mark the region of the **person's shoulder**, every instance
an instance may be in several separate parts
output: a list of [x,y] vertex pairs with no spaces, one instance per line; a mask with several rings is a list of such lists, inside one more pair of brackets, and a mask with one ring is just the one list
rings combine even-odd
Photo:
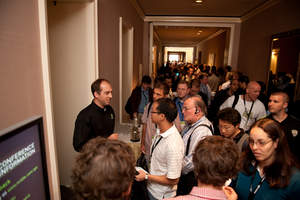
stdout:
[[96,106],[92,104],[94,103],[93,102],[87,106],[80,111],[78,115],[78,117],[83,115],[87,115],[86,114],[90,113],[91,110],[93,110],[93,106]]
[[300,124],[300,120],[292,115],[288,115],[287,119],[292,122],[298,124]]

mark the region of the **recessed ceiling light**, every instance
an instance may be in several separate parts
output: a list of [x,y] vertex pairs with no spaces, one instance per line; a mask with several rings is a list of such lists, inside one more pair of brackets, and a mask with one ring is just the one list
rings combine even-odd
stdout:
[[204,1],[200,0],[195,0],[195,3],[202,3]]

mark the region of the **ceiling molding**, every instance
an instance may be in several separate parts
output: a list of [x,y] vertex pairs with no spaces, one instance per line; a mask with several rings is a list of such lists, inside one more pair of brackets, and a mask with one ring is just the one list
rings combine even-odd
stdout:
[[136,0],[129,0],[132,5],[135,9],[142,20],[145,20],[145,13],[144,12],[139,5]]
[[197,44],[197,46],[199,46],[203,43],[216,37],[224,32],[228,31],[224,29],[222,29],[213,34],[208,37]]
[[260,6],[246,14],[240,18],[242,22],[243,22],[251,18],[267,9],[279,3],[282,0],[270,0],[266,2]]
[[169,16],[145,16],[144,19],[145,22],[185,22],[183,23],[192,22],[205,22],[222,23],[241,23],[241,19],[240,18],[232,17],[193,17]]

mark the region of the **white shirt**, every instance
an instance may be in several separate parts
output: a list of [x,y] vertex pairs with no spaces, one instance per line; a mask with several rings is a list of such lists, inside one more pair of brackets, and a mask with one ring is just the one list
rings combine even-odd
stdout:
[[[182,164],[184,153],[184,144],[182,138],[174,124],[173,126],[163,133],[156,136],[152,143],[151,147],[156,146],[153,151],[151,158],[150,169],[149,173],[152,175],[166,175],[167,178],[171,179],[175,179],[179,178],[181,174]],[[155,198],[160,199],[173,197],[176,195],[177,185],[165,185],[159,184],[155,182],[148,181],[147,189]],[[162,138],[157,145],[156,144],[160,137]]]
[[[241,128],[242,128],[246,131],[248,131],[253,123],[258,120],[263,118],[267,116],[265,108],[263,104],[260,100],[256,99],[254,102],[252,101],[244,101],[241,94],[239,97],[239,99],[234,109],[235,109],[240,113],[241,117],[240,129]],[[234,95],[230,97],[220,106],[220,110],[228,107],[232,107],[232,105],[235,97]],[[253,104],[253,108],[252,105],[252,103]],[[252,107],[252,111],[251,108],[251,106]],[[249,119],[248,117],[249,114]]]
[[189,151],[186,157],[186,152],[185,153],[184,156],[182,174],[186,174],[192,171],[194,168],[192,160],[192,156],[197,145],[199,141],[203,139],[207,136],[213,135],[211,131],[208,127],[204,126],[200,126],[198,125],[203,124],[207,125],[213,129],[213,126],[209,120],[204,116],[203,117],[193,124],[189,126],[187,126],[183,129],[182,133],[184,133],[183,138],[185,148],[185,152],[186,151],[189,137],[191,136],[189,147]]

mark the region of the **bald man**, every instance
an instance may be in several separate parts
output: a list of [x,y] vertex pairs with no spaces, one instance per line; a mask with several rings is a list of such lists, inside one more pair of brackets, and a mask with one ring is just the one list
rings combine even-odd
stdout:
[[282,125],[285,130],[286,136],[290,147],[292,152],[297,158],[299,161],[300,159],[300,154],[299,156],[300,148],[300,139],[299,135],[300,127],[300,121],[297,119],[291,116],[286,112],[287,110],[288,105],[289,101],[289,96],[284,92],[280,91],[278,92],[274,92],[270,95],[269,100],[268,107],[270,114],[268,118],[272,119],[278,122]]
[[[234,96],[234,95],[230,97],[220,106],[220,110],[225,109],[223,108],[231,107],[235,109],[240,113],[241,117],[241,119],[240,128],[244,129],[247,132],[250,128],[253,123],[258,120],[262,118],[266,117],[266,110],[263,104],[260,100],[257,99],[259,95],[261,88],[259,84],[255,81],[250,81],[252,82],[249,82],[246,89],[246,93],[244,95]],[[239,99],[234,99],[237,98]]]

